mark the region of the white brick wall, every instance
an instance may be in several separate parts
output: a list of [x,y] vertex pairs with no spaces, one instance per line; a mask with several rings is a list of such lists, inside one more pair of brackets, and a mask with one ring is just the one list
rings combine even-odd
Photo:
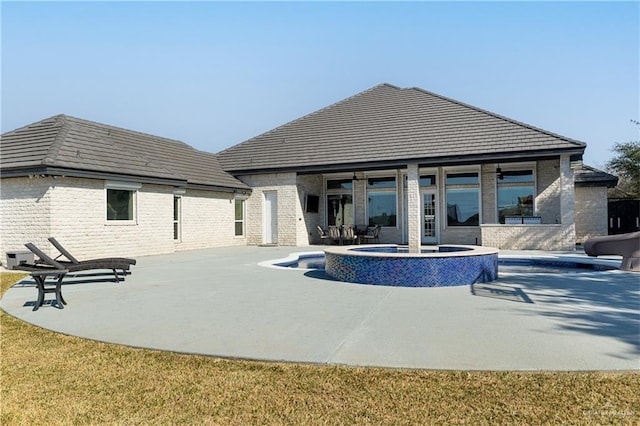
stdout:
[[[264,243],[262,230],[264,191],[276,191],[278,199],[278,245],[303,246],[319,242],[315,227],[325,223],[326,210],[322,175],[297,175],[293,173],[242,176],[243,181],[253,187],[253,192],[246,202],[246,237],[234,237],[234,203],[232,194],[189,190],[182,196],[182,241],[173,241],[173,187],[144,184],[137,193],[137,222],[133,224],[113,224],[105,221],[105,180],[66,178],[7,178],[0,181],[0,252],[3,263],[6,251],[24,249],[23,243],[30,241],[54,254],[45,238],[55,236],[81,258],[104,256],[137,256],[206,247]],[[571,249],[574,244],[576,231],[580,242],[590,236],[606,234],[606,188],[577,188],[575,204],[573,198],[573,175],[567,158],[539,161],[536,168],[537,193],[536,208],[544,224],[557,226],[525,227],[497,225],[495,204],[495,164],[483,165],[481,171],[483,226],[478,228],[446,228],[445,188],[442,167],[439,171],[440,237],[442,243],[479,244],[507,248]],[[398,242],[402,239],[403,190],[399,184],[398,228],[382,229],[381,242]],[[356,224],[366,223],[364,174],[360,174],[361,179],[355,183]],[[306,213],[302,210],[306,193],[320,196],[319,213]],[[419,224],[421,219],[412,216],[409,220]],[[573,225],[574,213],[578,222]],[[402,175],[397,173],[400,184]],[[416,174],[415,166],[410,173]]]
[[557,224],[561,223],[560,199],[561,193],[560,163],[557,158],[552,160],[544,160],[537,163],[536,177],[537,183],[537,194],[535,202],[536,212],[542,219],[542,224]]
[[[406,190],[407,206],[407,227],[408,243],[410,252],[419,253],[421,244],[422,225],[423,215],[423,208],[420,191],[419,182],[419,171],[418,164],[409,164],[407,170],[407,186]],[[403,222],[399,219],[403,216],[399,215],[398,221]],[[398,186],[403,186],[403,184]]]
[[[307,231],[303,219],[301,199],[297,187],[297,178],[295,173],[276,173],[272,174],[240,176],[240,180],[252,187],[253,191],[247,202],[247,243],[251,245],[258,245],[263,244],[263,215],[264,191],[275,191],[277,195],[277,212],[278,218],[277,223],[278,245],[289,246],[308,245]],[[305,238],[301,238],[304,233]]]
[[520,250],[568,250],[563,225],[509,225],[487,224],[481,226],[482,240],[482,245],[501,249]]
[[607,187],[575,187],[575,204],[576,208],[575,215],[576,239],[576,243],[583,243],[590,238],[606,235],[608,234],[607,197]]
[[486,164],[481,166],[482,206],[482,223],[498,223],[497,210],[497,196],[496,169],[499,164]]
[[[536,214],[542,217],[542,225],[498,225],[494,214],[494,222],[489,222],[484,218],[481,228],[481,237],[482,245],[504,249],[561,250],[575,250],[574,204],[574,194],[573,173],[570,167],[569,156],[564,156],[560,159],[538,161],[536,169],[537,195],[535,200]],[[485,187],[487,193],[482,196],[485,203],[492,202],[495,207],[495,195],[493,195],[494,201],[490,200],[489,188]],[[485,208],[483,212],[488,215],[493,214]]]
[[47,239],[50,235],[51,228],[50,216],[51,194],[50,189],[53,179],[36,177],[31,178],[22,177],[20,178],[7,178],[0,180],[0,263],[6,265],[6,251],[26,251],[24,244],[31,241],[39,247],[49,245]]
[[176,250],[183,250],[219,246],[246,245],[246,237],[236,237],[234,224],[235,212],[235,202],[233,194],[189,189],[182,197],[182,240],[175,243]]
[[142,185],[136,196],[136,222],[124,224],[106,220],[105,215],[106,192],[105,181],[96,179],[58,178],[52,188],[51,217],[51,236],[54,236],[77,257],[82,258],[109,256],[135,256],[173,252],[172,233],[172,188],[158,185]]
[[[325,205],[325,201],[323,195],[323,179],[321,175],[297,175],[298,195],[303,209],[302,224],[298,228],[298,245],[318,244],[321,242],[316,228],[318,225],[322,226],[324,222],[324,215],[326,210]],[[310,213],[304,212],[304,200],[305,194],[315,195],[320,197],[318,209],[318,213]]]
[[136,194],[136,223],[121,224],[105,221],[106,190],[104,180],[72,178],[49,178],[4,178],[0,184],[2,200],[0,211],[1,258],[4,264],[6,251],[24,249],[24,243],[32,242],[49,254],[58,255],[46,239],[53,235],[78,258],[117,256],[134,257],[197,248],[246,244],[246,238],[234,236],[234,206],[232,194],[189,190],[182,197],[182,240],[177,242],[173,238],[173,187],[158,185],[143,184]]

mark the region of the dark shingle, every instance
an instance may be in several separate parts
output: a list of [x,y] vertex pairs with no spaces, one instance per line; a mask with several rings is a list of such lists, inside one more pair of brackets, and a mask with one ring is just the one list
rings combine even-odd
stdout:
[[569,151],[582,152],[586,144],[567,138],[416,88],[403,89],[387,84],[381,84],[351,97],[274,129],[223,151],[219,155],[223,168],[231,172],[266,171],[270,169],[292,169],[331,165],[420,160],[472,155],[513,154],[532,154],[544,151]]
[[615,187],[618,182],[618,177],[605,172],[590,166],[584,164],[574,169],[574,179],[575,185],[584,187],[591,186],[605,186],[611,188]]
[[182,142],[93,122],[64,115],[58,115],[4,134],[0,144],[0,167],[1,171],[26,169],[40,166],[55,167],[63,169],[148,177],[183,181],[189,184],[228,188],[249,188],[244,184],[223,171],[215,155],[197,150]]

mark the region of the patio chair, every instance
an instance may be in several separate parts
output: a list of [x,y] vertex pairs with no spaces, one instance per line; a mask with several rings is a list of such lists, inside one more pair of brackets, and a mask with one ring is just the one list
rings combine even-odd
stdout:
[[[116,284],[120,281],[117,270],[122,270],[125,276],[131,265],[136,265],[136,259],[118,258],[105,258],[80,261],[71,255],[56,241],[55,246],[61,251],[61,255],[54,259],[49,256],[31,242],[24,245],[39,258],[35,263],[58,269],[63,269],[69,272],[73,272],[93,270],[113,270]],[[64,261],[57,259],[62,256],[66,257],[69,261]]]
[[342,229],[342,239],[343,243],[347,242],[348,243],[352,243],[357,242],[358,238],[356,234],[355,229],[353,225],[344,225]]
[[375,227],[368,229],[366,234],[362,236],[362,237],[365,242],[370,242],[368,241],[379,243],[379,236],[381,228],[381,225],[376,225]]
[[337,243],[341,244],[342,238],[340,229],[336,226],[329,226],[329,236],[332,242],[337,242]]
[[324,241],[329,239],[331,238],[329,234],[320,226],[318,224],[317,229],[317,231],[321,240],[322,243],[324,243]]

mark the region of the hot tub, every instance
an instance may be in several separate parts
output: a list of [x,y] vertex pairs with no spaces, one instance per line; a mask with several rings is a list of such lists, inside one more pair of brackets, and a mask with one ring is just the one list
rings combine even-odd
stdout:
[[329,247],[324,250],[326,259],[325,268],[326,273],[333,278],[341,281],[365,284],[412,287],[432,287],[455,286],[489,282],[497,280],[498,268],[498,249],[488,247],[455,245],[423,246],[420,253],[410,253],[397,245],[371,245],[366,247],[358,246],[345,246]]

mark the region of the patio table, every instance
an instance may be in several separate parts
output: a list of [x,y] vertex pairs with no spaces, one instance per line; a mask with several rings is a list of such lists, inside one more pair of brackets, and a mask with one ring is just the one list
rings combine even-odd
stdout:
[[[38,291],[37,300],[33,309],[33,311],[37,311],[44,303],[44,298],[46,293],[54,293],[56,303],[59,309],[64,309],[63,305],[67,304],[62,295],[61,288],[62,280],[69,271],[65,269],[55,269],[47,267],[35,265],[16,265],[13,269],[28,271],[35,281]],[[57,277],[56,283],[45,283],[48,276]],[[55,287],[46,287],[51,284],[55,284]]]

